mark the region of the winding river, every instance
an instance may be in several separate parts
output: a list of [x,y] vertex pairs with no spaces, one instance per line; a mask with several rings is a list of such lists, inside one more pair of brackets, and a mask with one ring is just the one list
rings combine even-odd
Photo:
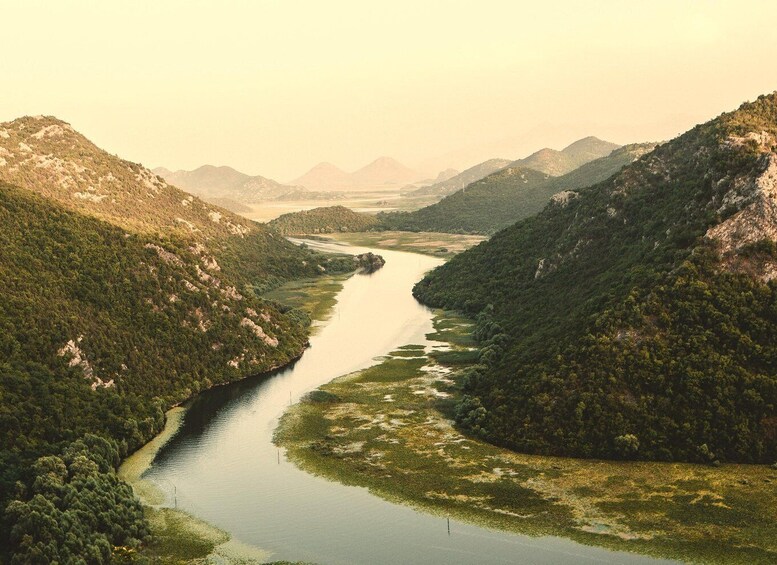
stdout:
[[[386,267],[370,275],[355,275],[345,282],[332,316],[311,339],[311,346],[297,363],[268,377],[257,377],[205,392],[191,402],[179,432],[163,447],[145,476],[169,494],[170,503],[228,532],[238,541],[270,551],[272,560],[306,561],[327,564],[448,564],[455,563],[508,564],[659,563],[651,558],[586,546],[562,538],[548,537],[535,538],[492,530],[444,518],[385,501],[370,494],[366,489],[341,485],[303,472],[285,459],[283,451],[272,444],[273,429],[284,410],[308,391],[339,376],[375,364],[375,358],[405,344],[427,344],[425,334],[432,331],[431,312],[413,299],[410,290],[426,271],[442,263],[437,259],[417,254],[372,249],[386,258]],[[308,242],[311,246],[351,253],[370,251],[362,248]]]

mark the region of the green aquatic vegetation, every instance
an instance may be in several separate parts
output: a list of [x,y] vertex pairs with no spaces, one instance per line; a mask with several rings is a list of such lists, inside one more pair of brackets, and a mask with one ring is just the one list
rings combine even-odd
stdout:
[[[274,438],[291,460],[306,470],[344,483],[362,486],[387,499],[417,506],[426,510],[524,534],[565,536],[587,544],[696,562],[722,563],[770,563],[777,559],[776,472],[764,466],[740,465],[705,466],[689,464],[602,461],[520,454],[479,441],[461,433],[445,415],[450,414],[468,367],[441,365],[429,354],[423,372],[414,359],[390,357],[375,367],[337,379],[319,389],[326,396],[327,402],[303,401],[285,413]],[[462,320],[439,313],[434,326],[449,328],[458,327]],[[453,351],[465,351],[453,342],[449,344]],[[711,536],[722,541],[710,543]]]
[[466,235],[442,233],[418,233],[398,231],[377,232],[340,233],[327,236],[333,239],[357,246],[373,247],[418,253],[443,258],[449,258],[483,241],[485,237],[477,235]]

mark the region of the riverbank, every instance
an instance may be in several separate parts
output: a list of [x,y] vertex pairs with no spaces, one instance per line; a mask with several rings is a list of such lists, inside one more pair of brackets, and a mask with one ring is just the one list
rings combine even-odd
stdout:
[[[247,563],[266,563],[271,553],[234,539],[227,533],[179,509],[166,507],[175,502],[175,485],[170,485],[170,493],[143,477],[164,445],[175,436],[182,424],[186,413],[185,406],[176,406],[167,411],[165,426],[160,433],[140,449],[124,460],[117,471],[118,478],[129,484],[143,505],[152,533],[152,542],[142,550],[142,555],[153,562],[165,565],[174,565],[186,563],[219,563],[239,565]],[[265,298],[278,302],[289,308],[301,309],[312,319],[311,333],[315,333],[317,325],[329,318],[336,303],[336,296],[352,273],[290,282],[268,293]]]
[[440,342],[438,346],[406,346],[391,353],[380,365],[342,377],[320,388],[284,414],[274,439],[287,450],[287,457],[304,470],[347,484],[366,487],[378,496],[483,525],[536,536],[563,536],[586,544],[693,562],[718,563],[774,563],[777,555],[777,471],[765,466],[724,465],[719,468],[684,464],[582,460],[517,454],[465,436],[453,427],[451,420],[462,372],[473,359],[466,321],[438,312],[430,339]]
[[152,542],[141,550],[143,557],[164,565],[174,565],[186,563],[206,563],[217,562],[231,564],[255,563],[265,561],[270,554],[234,540],[226,533],[178,509],[165,507],[175,497],[174,492],[165,492],[154,483],[143,478],[143,474],[150,466],[159,451],[179,430],[186,412],[185,408],[178,406],[166,412],[166,423],[162,432],[144,446],[123,461],[117,472],[119,478],[130,485],[143,506],[152,532]]

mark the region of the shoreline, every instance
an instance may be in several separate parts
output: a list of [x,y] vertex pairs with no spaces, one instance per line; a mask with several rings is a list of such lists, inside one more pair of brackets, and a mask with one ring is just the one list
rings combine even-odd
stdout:
[[[262,549],[239,541],[223,530],[182,510],[165,506],[169,501],[168,495],[152,482],[143,478],[143,474],[149,469],[159,451],[178,433],[188,409],[180,404],[171,408],[165,413],[166,421],[162,431],[138,450],[123,460],[117,471],[118,478],[129,485],[143,506],[150,525],[157,539],[151,546],[144,549],[144,553],[154,553],[153,557],[163,563],[167,562],[176,563],[181,561],[181,556],[174,554],[180,552],[186,554],[185,560],[190,561],[192,545],[196,549],[201,549],[201,554],[192,561],[199,562],[208,562],[214,559],[227,563],[264,562],[270,557],[271,553]],[[156,546],[161,540],[165,546],[172,544],[173,554],[158,555],[159,550]],[[185,553],[181,548],[186,547]]]
[[[127,483],[143,506],[148,520],[156,540],[144,551],[154,553],[153,558],[162,563],[177,563],[191,560],[192,551],[198,553],[195,562],[208,562],[213,559],[228,563],[265,562],[272,554],[261,548],[243,543],[224,531],[182,510],[168,507],[170,497],[159,486],[143,477],[160,451],[180,430],[188,410],[187,404],[201,395],[213,390],[250,379],[266,379],[292,366],[302,357],[309,346],[307,342],[300,352],[285,362],[272,366],[264,371],[226,382],[216,384],[170,406],[165,413],[165,422],[161,431],[138,449],[123,459],[116,472],[118,479]],[[319,292],[307,292],[299,303],[293,303],[293,307],[309,308],[312,315],[308,335],[313,335],[321,324],[330,317],[343,281],[353,275],[355,271],[347,275],[328,277],[318,280],[291,281],[273,292],[289,287],[297,289],[298,285],[312,284],[323,289]],[[165,555],[158,555],[160,542],[164,547]],[[186,550],[179,550],[178,546],[185,546]]]

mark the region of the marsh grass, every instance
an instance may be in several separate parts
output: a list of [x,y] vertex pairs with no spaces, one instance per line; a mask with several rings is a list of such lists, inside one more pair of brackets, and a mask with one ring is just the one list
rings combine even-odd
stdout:
[[[376,366],[335,380],[319,389],[327,393],[327,402],[302,401],[283,416],[274,441],[287,449],[288,457],[305,470],[343,483],[366,487],[379,496],[437,513],[523,534],[564,536],[586,544],[694,562],[715,563],[777,563],[777,471],[766,466],[728,465],[717,467],[686,464],[588,460],[518,454],[461,434],[449,419],[458,393],[457,373],[473,355],[469,349],[471,325],[464,319],[438,311],[432,339],[446,339],[451,351],[441,352],[430,349],[426,360],[415,359],[422,345],[401,347]],[[414,358],[404,356],[410,350]]]
[[312,320],[320,322],[329,318],[337,302],[336,296],[342,288],[344,282],[351,274],[335,275],[313,279],[306,279],[289,282],[263,295],[263,298],[280,303],[287,307],[304,311]]
[[444,258],[449,258],[487,239],[483,236],[425,232],[385,231],[387,232],[363,232],[327,234],[329,238],[357,246],[371,247],[419,253]]

